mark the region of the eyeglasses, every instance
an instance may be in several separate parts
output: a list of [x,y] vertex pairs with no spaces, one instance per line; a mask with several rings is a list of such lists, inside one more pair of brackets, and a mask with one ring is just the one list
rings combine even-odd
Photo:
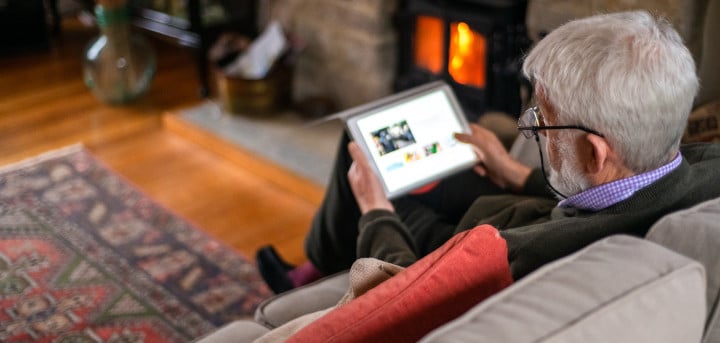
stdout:
[[537,106],[534,107],[528,108],[518,120],[518,128],[525,137],[529,139],[534,137],[537,143],[540,157],[541,170],[546,183],[553,192],[563,198],[568,198],[564,194],[555,189],[550,182],[545,171],[543,154],[538,133],[539,130],[562,129],[578,129],[601,137],[605,136],[596,131],[582,126],[574,125],[550,126],[546,126],[544,119]]
[[582,126],[576,125],[546,126],[545,123],[544,118],[540,112],[539,107],[536,106],[528,108],[519,119],[517,128],[525,137],[529,139],[536,135],[538,131],[542,130],[561,129],[578,129],[604,138],[604,135],[594,130]]

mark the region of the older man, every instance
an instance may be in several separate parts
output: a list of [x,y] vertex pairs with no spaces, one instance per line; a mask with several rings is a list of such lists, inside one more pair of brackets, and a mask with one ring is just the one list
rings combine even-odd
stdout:
[[[699,85],[693,59],[677,33],[666,21],[639,11],[601,15],[570,22],[553,31],[535,46],[523,63],[524,74],[534,83],[536,104],[519,118],[519,129],[527,138],[539,140],[539,133],[547,137],[547,158],[550,168],[548,181],[544,169],[533,170],[512,158],[492,133],[474,124],[471,134],[457,134],[459,140],[476,146],[481,162],[473,172],[450,177],[430,193],[389,201],[356,143],[348,143],[349,156],[340,154],[336,176],[329,188],[327,197],[314,222],[305,247],[312,264],[325,274],[348,268],[356,257],[374,257],[406,267],[444,242],[453,234],[481,224],[491,224],[499,229],[508,246],[511,271],[516,279],[528,274],[543,264],[571,253],[603,237],[619,233],[644,236],[651,225],[663,215],[720,195],[720,187],[715,174],[720,167],[720,147],[711,144],[680,147],[680,140]],[[544,196],[544,179],[560,201]],[[346,180],[341,173],[349,166]]]

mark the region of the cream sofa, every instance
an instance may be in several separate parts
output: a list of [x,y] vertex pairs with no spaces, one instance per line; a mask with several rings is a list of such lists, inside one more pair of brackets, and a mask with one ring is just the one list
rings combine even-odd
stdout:
[[[436,329],[423,338],[421,342],[720,342],[720,326],[717,309],[720,289],[720,198],[666,216],[654,225],[645,239],[618,235],[601,240],[576,253],[547,265],[472,308],[462,316]],[[340,273],[309,285],[268,299],[256,311],[255,321],[236,321],[203,338],[198,342],[250,342],[269,330],[303,314],[333,306],[348,289],[347,273]]]

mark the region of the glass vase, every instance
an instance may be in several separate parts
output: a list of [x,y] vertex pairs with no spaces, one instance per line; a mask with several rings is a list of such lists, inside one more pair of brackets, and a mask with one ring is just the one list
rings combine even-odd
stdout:
[[145,39],[130,29],[128,7],[124,5],[116,7],[106,7],[102,5],[95,5],[95,12],[100,35],[88,44],[84,54],[83,75],[85,84],[99,100],[112,104],[122,104],[129,103],[145,93],[150,87],[156,68],[155,54]]

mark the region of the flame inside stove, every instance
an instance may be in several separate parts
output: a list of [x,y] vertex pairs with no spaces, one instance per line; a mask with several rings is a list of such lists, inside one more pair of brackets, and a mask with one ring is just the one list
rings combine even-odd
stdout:
[[[466,22],[451,22],[450,27],[450,40],[448,46],[448,56],[447,71],[456,82],[462,84],[479,88],[486,88],[486,39],[482,34],[472,29]],[[441,18],[429,16],[418,16],[416,24],[414,49],[415,65],[436,74],[440,74],[443,68],[444,60],[444,24]]]
[[485,37],[474,31],[465,22],[451,23],[451,37],[450,41],[448,70],[453,79],[459,83],[480,88],[485,88],[486,62],[486,42]]

